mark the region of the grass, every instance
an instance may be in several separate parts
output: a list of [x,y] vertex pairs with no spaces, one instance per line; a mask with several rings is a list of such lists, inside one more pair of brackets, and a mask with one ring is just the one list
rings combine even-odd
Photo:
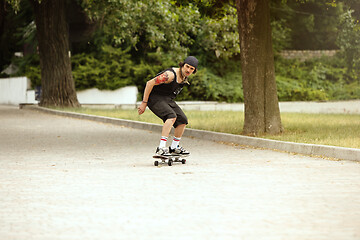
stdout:
[[[282,113],[281,116],[283,125],[285,130],[282,134],[276,135],[265,135],[259,137],[270,139],[293,142],[336,146],[352,148],[360,148],[360,115],[336,114],[315,114],[293,113]],[[189,128],[236,134],[241,134],[243,126],[244,120],[243,112],[221,111],[184,111],[189,119]],[[149,109],[144,114],[139,116],[136,110],[124,110],[112,109],[108,110],[102,109],[79,108],[77,109],[63,109],[67,111],[118,118],[161,124],[163,122],[155,116]]]
[[334,114],[315,114],[285,113],[281,114],[282,120],[285,130],[283,134],[275,136],[266,136],[266,138],[284,141],[288,141],[293,142],[336,146],[354,148],[360,148],[360,115]]

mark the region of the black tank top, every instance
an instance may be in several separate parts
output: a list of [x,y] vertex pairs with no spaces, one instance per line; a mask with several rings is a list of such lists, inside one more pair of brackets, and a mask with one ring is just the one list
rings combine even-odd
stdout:
[[173,98],[177,97],[175,96],[180,93],[184,85],[184,83],[179,84],[178,82],[177,84],[177,77],[176,73],[173,68],[169,68],[157,74],[156,77],[167,71],[172,71],[174,74],[174,79],[172,82],[168,83],[164,83],[159,85],[155,85],[153,88],[151,93],[150,96],[151,98],[151,95],[155,95],[168,96]]

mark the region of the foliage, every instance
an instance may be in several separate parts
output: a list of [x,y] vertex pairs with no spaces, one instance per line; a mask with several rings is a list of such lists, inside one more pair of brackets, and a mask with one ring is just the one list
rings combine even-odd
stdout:
[[322,90],[316,89],[311,88],[306,86],[306,82],[299,82],[298,80],[284,77],[280,76],[279,76],[275,79],[277,80],[278,96],[280,101],[302,101],[306,100],[310,101],[319,100],[328,100],[327,94]]
[[191,5],[184,7],[176,7],[173,2],[163,0],[159,1],[155,0],[145,1],[127,0],[125,1],[111,1],[106,3],[102,8],[94,10],[95,7],[99,8],[99,5],[93,3],[103,2],[101,1],[92,1],[85,9],[91,17],[102,20],[102,31],[104,35],[108,36],[107,44],[115,44],[115,46],[131,46],[133,49],[132,55],[136,57],[138,61],[148,58],[148,53],[155,52],[161,52],[169,54],[175,61],[181,61],[188,53],[188,47],[192,45],[195,40],[191,37],[196,35],[200,28],[199,24],[200,16],[196,7]]
[[[184,88],[184,92],[180,96],[184,99],[195,99],[201,97],[211,100],[238,101],[242,99],[241,87],[235,88],[229,84],[222,87],[219,75],[223,77],[225,68],[229,66],[233,66],[232,62],[239,52],[236,12],[234,8],[226,8],[227,14],[216,20],[205,17],[201,17],[197,7],[190,3],[186,5],[178,5],[174,2],[162,1],[141,1],[129,0],[125,1],[113,1],[106,6],[101,6],[101,2],[92,1],[82,5],[93,19],[102,19],[102,27],[92,41],[92,45],[110,44],[117,48],[130,47],[133,64],[131,68],[132,83],[138,86],[139,91],[143,92],[146,81],[150,79],[163,69],[170,67],[176,67],[178,62],[182,61],[187,54],[195,55],[201,60],[199,69],[203,69],[202,63],[213,70],[215,74],[205,69],[203,77],[200,71],[194,79],[200,78],[199,84],[193,84],[189,89],[203,87],[202,92],[207,91],[207,95],[199,94],[195,91]],[[234,89],[239,89],[236,93],[229,94]],[[125,11],[132,8],[131,12]]]
[[329,5],[329,0],[308,0],[304,1],[294,0],[287,0],[285,5],[281,0],[273,1],[279,3],[275,4],[272,1],[272,12],[273,18],[278,21],[282,19],[285,27],[292,29],[291,34],[291,44],[288,49],[302,49],[311,50],[332,49],[336,49],[337,47],[335,42],[338,29],[339,15],[343,12],[342,4]]
[[39,86],[41,86],[41,79],[40,64],[39,55],[35,54],[31,54],[21,58],[15,58],[14,57],[13,62],[17,67],[18,65],[19,71],[13,76],[27,76],[31,81],[32,87]]
[[[9,6],[9,4],[5,2],[0,3],[4,5],[0,7],[0,71],[12,62],[13,58],[15,52],[25,51],[24,56],[28,50],[25,46],[34,40],[34,35],[32,31],[33,26],[32,21],[32,11],[30,7],[30,3],[27,1],[12,1],[12,5]],[[15,7],[18,9],[17,13],[11,10],[11,6]],[[21,10],[18,10],[20,6]]]
[[234,72],[227,76],[223,78],[217,76],[206,69],[202,69],[195,74],[190,80],[191,84],[190,86],[184,88],[180,95],[177,98],[177,100],[201,100],[208,101],[231,102],[238,102],[243,101],[243,95],[241,87],[241,73],[237,72]]
[[[158,72],[170,66],[174,66],[189,53],[197,56],[200,60],[200,70],[191,80],[191,85],[184,88],[183,92],[178,96],[178,100],[205,100],[234,102],[243,100],[241,85],[241,72],[240,68],[236,10],[226,5],[221,5],[221,14],[209,14],[208,7],[215,3],[208,1],[182,2],[187,4],[179,4],[175,2],[157,1],[152,0],[148,3],[141,1],[129,0],[125,1],[112,1],[113,7],[107,6],[107,11],[90,11],[95,18],[103,19],[102,40],[117,47],[132,47],[130,52],[133,61],[132,74],[132,82],[138,86],[140,92],[142,92],[146,82]],[[350,93],[344,86],[344,65],[340,61],[337,66],[328,63],[323,60],[304,63],[277,59],[277,81],[280,100],[324,100],[338,98],[356,98],[356,92]],[[304,26],[307,30],[301,34],[312,37],[308,39],[301,37],[296,41],[313,42],[320,38],[315,36],[320,28],[330,33],[332,39],[341,5],[322,7],[324,2],[318,3],[311,1],[301,4],[289,0],[287,5],[280,6],[287,12],[281,12],[282,17],[273,19],[272,23],[274,48],[276,52],[289,47],[293,44],[290,37],[298,33],[301,27],[289,24],[290,19],[297,20],[299,25]],[[92,1],[93,6],[99,7],[96,1]],[[132,9],[132,13],[125,11],[123,9]],[[186,17],[181,13],[188,12]],[[201,16],[199,12],[207,13]]]
[[[196,5],[188,2],[182,5],[177,1],[147,1],[128,0],[124,1],[114,1],[101,8],[101,2],[94,1],[84,6],[85,10],[89,13],[92,18],[101,19],[102,26],[100,31],[91,43],[93,45],[110,44],[116,47],[120,47],[124,48],[131,47],[132,60],[137,64],[147,63],[151,65],[159,65],[164,66],[170,59],[176,63],[182,60],[188,55],[196,55],[200,60],[200,67],[203,64],[212,68],[212,64],[216,66],[217,62],[230,59],[237,56],[240,51],[238,41],[237,23],[236,10],[228,6],[224,9],[225,14],[221,15],[222,17],[215,19],[200,15],[199,10],[205,11],[208,7],[207,5]],[[155,63],[153,54],[156,54],[162,58],[157,58]],[[127,9],[133,9],[129,13]]]
[[[82,89],[96,87],[102,89],[113,89],[128,85],[136,85],[142,94],[146,82],[165,68],[174,67],[188,55],[196,55],[200,61],[199,71],[190,79],[191,85],[184,88],[183,92],[178,96],[178,100],[201,100],[235,102],[243,101],[241,70],[240,65],[236,9],[227,4],[222,4],[229,1],[198,0],[194,1],[118,0],[105,1],[97,0],[75,0],[88,15],[99,23],[99,27],[92,39],[79,43],[72,43],[72,67],[77,89]],[[350,12],[343,13],[341,25],[337,22],[343,7],[342,3],[326,5],[327,0],[316,1],[310,0],[301,2],[294,0],[275,0],[270,2],[272,7],[272,35],[275,52],[296,46],[301,43],[312,48],[329,48],[336,36],[337,26],[341,30],[337,42],[342,51],[340,55],[331,59],[321,59],[304,62],[293,60],[286,60],[276,57],[275,61],[277,86],[280,100],[285,101],[347,99],[360,98],[360,89],[358,80],[360,67],[359,23],[350,18],[355,14]],[[21,51],[23,44],[30,41],[36,48],[34,27],[31,23],[29,4],[21,5],[18,15],[10,14],[9,19],[24,23],[17,24],[11,35],[16,37],[6,40],[16,39],[16,48],[11,51]],[[19,75],[26,75],[31,78],[34,86],[40,85],[40,73],[38,56],[34,54],[21,59],[14,60],[15,64],[20,67]],[[27,1],[11,1],[17,4]],[[1,51],[7,50],[1,46]]]
[[221,18],[216,19],[212,19],[208,17],[203,17],[201,24],[201,28],[196,38],[195,46],[194,47],[197,54],[198,55],[202,56],[203,60],[207,62],[213,60],[213,62],[217,62],[220,60],[227,60],[232,58],[240,53],[239,40],[239,36],[237,26],[237,20],[236,9],[227,6],[226,11],[226,15]]
[[131,73],[132,62],[127,49],[126,51],[106,45],[102,49],[103,51],[96,56],[93,54],[77,54],[72,57],[72,61],[73,75],[77,89],[84,89],[94,87],[101,89],[109,89],[113,90],[119,88],[132,84]]
[[287,48],[291,45],[290,39],[292,30],[288,27],[287,27],[285,23],[285,19],[282,19],[278,20],[273,20],[271,23],[272,33],[273,47],[275,54]]
[[304,62],[297,60],[293,60],[277,58],[275,62],[275,67],[279,100],[285,101],[337,100],[356,99],[360,98],[360,86],[356,80],[349,84],[345,82],[346,69],[340,55],[331,58],[327,58],[315,59]]

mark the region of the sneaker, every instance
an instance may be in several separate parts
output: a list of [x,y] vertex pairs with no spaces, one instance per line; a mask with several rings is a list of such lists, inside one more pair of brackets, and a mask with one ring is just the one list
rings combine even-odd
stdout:
[[173,149],[172,150],[170,146],[169,148],[169,152],[172,154],[174,154],[177,155],[175,154],[182,155],[189,155],[190,153],[190,152],[186,150],[182,147],[178,146],[177,148]]
[[166,155],[170,155],[169,150],[169,149],[165,147],[166,148],[161,148],[157,147],[156,152],[157,155],[166,156]]

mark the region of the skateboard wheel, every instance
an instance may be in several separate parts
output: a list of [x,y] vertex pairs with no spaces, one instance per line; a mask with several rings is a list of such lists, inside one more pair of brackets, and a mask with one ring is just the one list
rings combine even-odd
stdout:
[[186,160],[184,158],[181,162],[183,163],[181,164],[185,164],[186,162]]
[[158,166],[159,162],[157,161],[155,161],[154,164],[156,166]]
[[168,166],[172,166],[173,160],[170,159],[168,162]]

